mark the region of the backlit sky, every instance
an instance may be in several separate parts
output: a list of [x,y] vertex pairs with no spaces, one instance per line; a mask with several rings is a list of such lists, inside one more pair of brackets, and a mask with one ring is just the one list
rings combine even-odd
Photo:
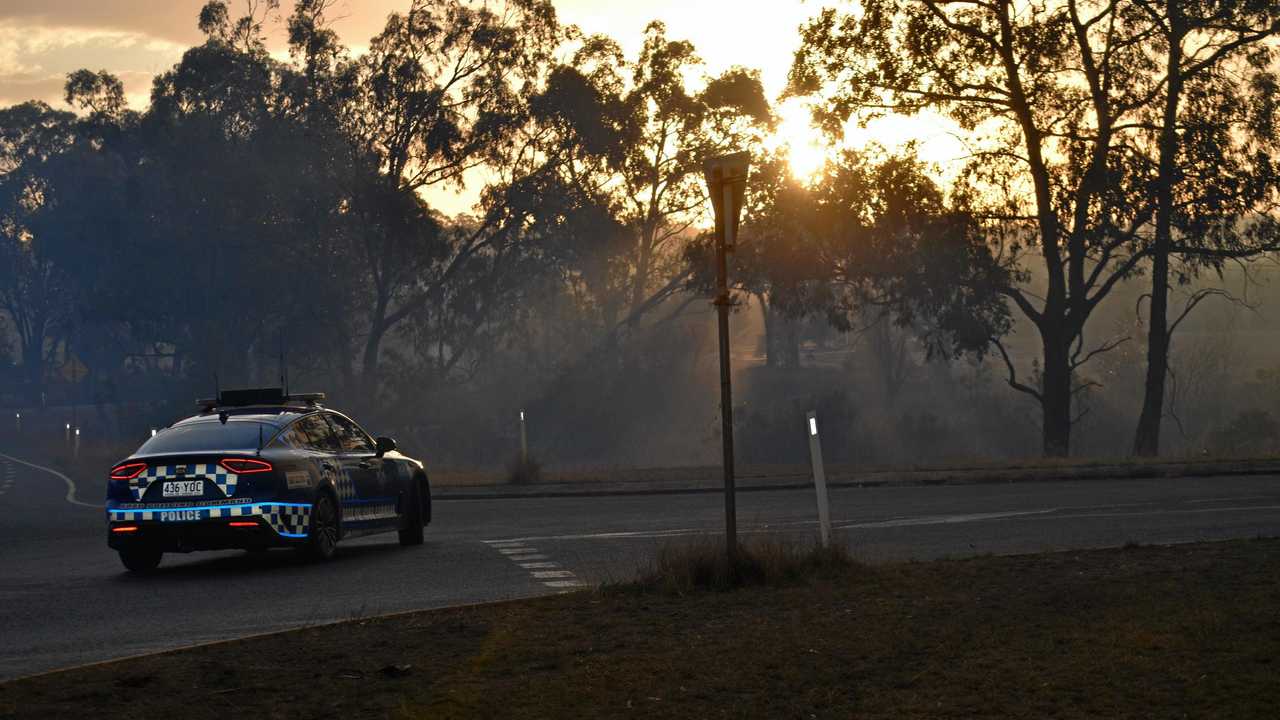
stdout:
[[[79,68],[106,69],[122,79],[131,106],[145,108],[153,76],[177,63],[185,49],[203,40],[195,22],[203,0],[0,0],[0,107],[35,98],[63,108],[62,89],[66,74]],[[654,18],[666,22],[670,38],[691,40],[713,74],[736,64],[759,69],[767,92],[775,98],[782,90],[798,39],[798,27],[825,4],[811,0],[647,0],[555,0],[561,19],[591,33],[605,33],[619,41],[631,56],[637,51],[644,26]],[[389,12],[406,8],[409,0],[341,0],[331,14],[343,41],[357,51],[381,29]],[[799,102],[793,101],[778,109],[783,120],[778,140],[791,146],[794,171],[803,176],[813,171],[827,153],[808,126],[807,112]],[[891,148],[912,137],[925,141],[924,156],[939,160],[954,154],[953,143],[936,123],[899,121],[881,124],[851,141],[874,139]],[[291,0],[281,0],[282,9],[268,24],[273,50],[283,51],[283,17],[291,6]],[[434,197],[434,204],[449,213],[465,210],[475,198],[471,191],[455,197]],[[232,0],[232,17],[242,14],[247,0]]]

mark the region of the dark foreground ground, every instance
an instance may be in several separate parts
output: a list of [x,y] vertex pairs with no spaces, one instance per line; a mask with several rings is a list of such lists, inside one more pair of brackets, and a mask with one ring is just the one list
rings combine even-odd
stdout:
[[616,588],[467,608],[429,611],[302,630],[56,673],[0,685],[0,718],[359,718],[544,717],[1175,718],[1268,718],[1280,707],[1280,539],[862,566],[793,586],[673,595]]

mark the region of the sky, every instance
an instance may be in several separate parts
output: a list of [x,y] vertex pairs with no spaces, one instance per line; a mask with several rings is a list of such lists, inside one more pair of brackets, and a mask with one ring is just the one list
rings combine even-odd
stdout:
[[[195,22],[204,0],[0,0],[0,107],[32,99],[41,99],[56,107],[66,107],[61,93],[66,74],[80,68],[107,69],[122,80],[130,106],[141,110],[146,104],[153,76],[176,64],[185,50],[203,40]],[[669,38],[691,40],[712,75],[735,65],[759,69],[766,91],[774,98],[781,93],[799,38],[798,28],[828,3],[807,0],[660,0],[611,2],[607,0],[554,0],[562,21],[575,24],[588,33],[604,33],[618,40],[630,56],[638,50],[643,29],[653,19],[667,24]],[[921,154],[939,161],[956,153],[947,129],[934,120],[898,120],[853,133],[852,144],[873,140],[891,148],[910,138],[925,141]],[[389,12],[406,9],[410,0],[340,0],[331,14],[336,32],[356,51],[381,29]],[[829,151],[809,124],[803,103],[794,100],[778,108],[782,122],[776,141],[790,145],[796,174],[806,175],[815,170]],[[439,209],[451,214],[469,209],[478,187],[432,198]],[[282,8],[268,24],[272,51],[284,53],[283,21],[292,0],[281,0]],[[231,0],[232,16],[242,14],[249,0]]]

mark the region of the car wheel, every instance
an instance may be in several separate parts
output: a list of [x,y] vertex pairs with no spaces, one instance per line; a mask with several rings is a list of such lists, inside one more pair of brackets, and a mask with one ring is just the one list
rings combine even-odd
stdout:
[[422,507],[419,485],[416,477],[411,480],[409,493],[407,502],[409,506],[404,514],[404,526],[398,531],[399,543],[403,546],[414,546],[424,544],[424,533]]
[[145,574],[154,571],[160,564],[164,551],[150,547],[137,547],[120,550],[119,554],[122,562],[128,571],[137,574]]
[[322,493],[312,508],[308,540],[305,549],[306,554],[315,559],[327,560],[333,557],[337,547],[339,531],[337,509],[330,495]]

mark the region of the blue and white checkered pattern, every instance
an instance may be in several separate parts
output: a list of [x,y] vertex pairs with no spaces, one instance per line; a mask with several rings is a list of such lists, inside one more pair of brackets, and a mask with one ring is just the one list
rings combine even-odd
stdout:
[[354,482],[348,473],[340,470],[333,477],[340,502],[346,502],[357,498]]
[[344,506],[342,516],[343,522],[356,522],[382,520],[396,516],[396,506],[394,502],[384,503],[357,504]]
[[[221,490],[225,497],[233,497],[238,481],[238,475],[215,463],[195,463],[193,464],[151,466],[144,472],[129,481],[129,486],[135,500],[141,500],[152,483],[157,481],[182,479],[191,480],[204,478],[212,482]],[[176,471],[179,466],[185,469],[181,476]]]
[[264,502],[216,506],[204,506],[161,508],[123,509],[111,509],[107,511],[109,522],[149,521],[172,522],[192,522],[215,519],[260,518],[278,534],[285,537],[305,537],[309,530],[311,504],[297,503]]
[[263,506],[264,511],[262,517],[277,533],[284,536],[299,537],[307,535],[309,531],[310,505],[275,505]]

